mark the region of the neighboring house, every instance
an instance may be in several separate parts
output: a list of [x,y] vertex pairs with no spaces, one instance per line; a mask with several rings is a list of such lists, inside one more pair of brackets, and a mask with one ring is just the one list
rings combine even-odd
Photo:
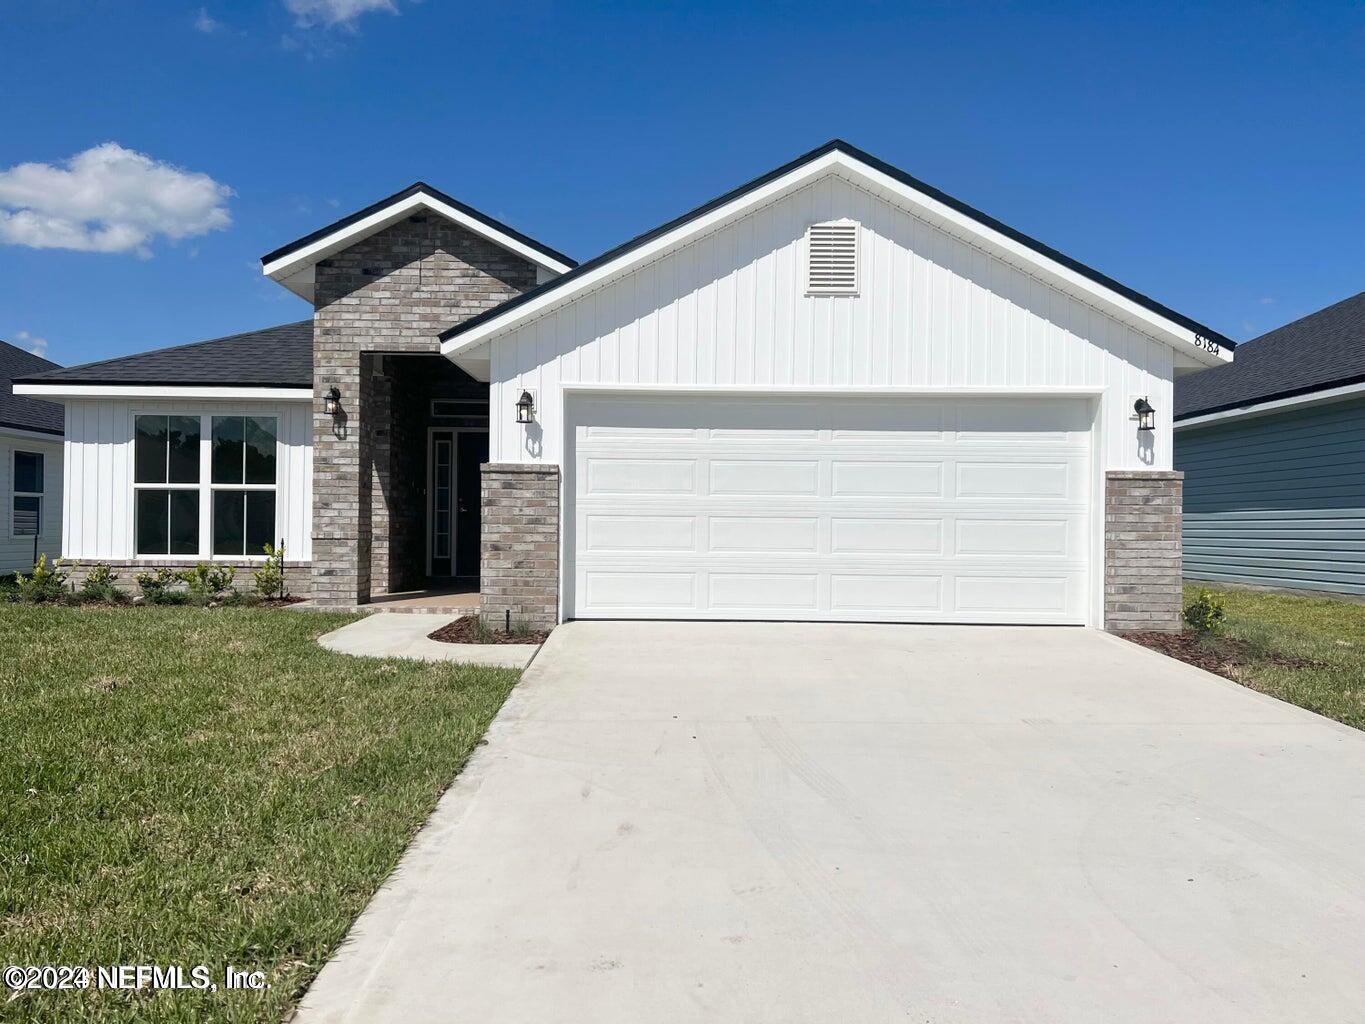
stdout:
[[[68,404],[70,483],[66,555],[85,563],[182,564],[209,558],[250,566],[266,540],[284,539],[296,591],[337,606],[459,579],[479,582],[483,615],[539,623],[596,617],[1060,623],[1176,629],[1180,607],[1179,476],[1171,471],[1171,395],[1176,374],[1229,361],[1228,339],[842,142],[833,142],[582,265],[421,183],[263,257],[263,273],[313,304],[312,321],[29,377],[21,390]],[[1138,399],[1154,408],[1149,430],[1133,414]]]
[[1259,586],[1365,595],[1365,291],[1246,343],[1239,349],[1236,363],[1183,378],[1176,389],[1176,468],[1185,472],[1185,576]]
[[0,575],[29,571],[40,553],[56,559],[61,550],[64,415],[62,405],[12,393],[13,378],[56,369],[59,365],[0,340]]

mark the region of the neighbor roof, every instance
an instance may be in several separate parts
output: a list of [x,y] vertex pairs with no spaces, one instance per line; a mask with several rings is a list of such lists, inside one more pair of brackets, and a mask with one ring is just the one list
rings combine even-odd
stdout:
[[1175,389],[1174,418],[1178,420],[1365,381],[1365,291],[1240,345],[1235,362],[1178,378]]
[[312,364],[313,321],[303,321],[41,373],[30,373],[16,382],[32,384],[232,386],[236,387],[311,388],[313,383]]
[[20,395],[16,396],[12,391],[12,381],[22,375],[59,368],[58,364],[0,340],[0,427],[35,431],[60,435],[64,433],[64,411],[62,405]]
[[829,154],[841,153],[913,190],[1050,261],[1227,350],[1235,348],[1235,342],[1199,322],[1185,316],[931,186],[844,141],[835,139],[756,179],[580,265],[566,273],[444,331],[440,338],[445,343],[477,331],[495,322],[510,323],[516,319],[518,310],[558,292],[563,292],[582,279],[615,262],[625,260],[632,252],[740,199]]

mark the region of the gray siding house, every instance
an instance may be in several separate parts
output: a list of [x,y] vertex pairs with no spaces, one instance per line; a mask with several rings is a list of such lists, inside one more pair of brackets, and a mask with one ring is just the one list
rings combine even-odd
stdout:
[[1174,468],[1184,472],[1184,574],[1187,579],[1222,581],[1254,586],[1365,595],[1365,292],[1239,346],[1236,362],[1191,375],[1176,382]]

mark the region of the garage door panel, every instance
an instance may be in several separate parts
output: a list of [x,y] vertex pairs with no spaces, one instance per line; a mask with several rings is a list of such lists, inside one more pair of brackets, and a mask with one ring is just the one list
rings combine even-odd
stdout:
[[566,538],[566,612],[571,616],[1051,623],[1086,621],[1092,485],[1087,402],[1011,401],[987,409],[979,400],[741,400],[573,398],[568,409],[571,423]]

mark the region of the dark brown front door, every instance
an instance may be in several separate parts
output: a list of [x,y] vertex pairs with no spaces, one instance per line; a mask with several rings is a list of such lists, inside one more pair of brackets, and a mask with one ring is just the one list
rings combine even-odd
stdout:
[[489,445],[488,433],[480,431],[462,431],[457,434],[455,544],[456,560],[455,575],[464,578],[477,579],[479,575],[481,532],[480,496],[481,466],[488,461]]

